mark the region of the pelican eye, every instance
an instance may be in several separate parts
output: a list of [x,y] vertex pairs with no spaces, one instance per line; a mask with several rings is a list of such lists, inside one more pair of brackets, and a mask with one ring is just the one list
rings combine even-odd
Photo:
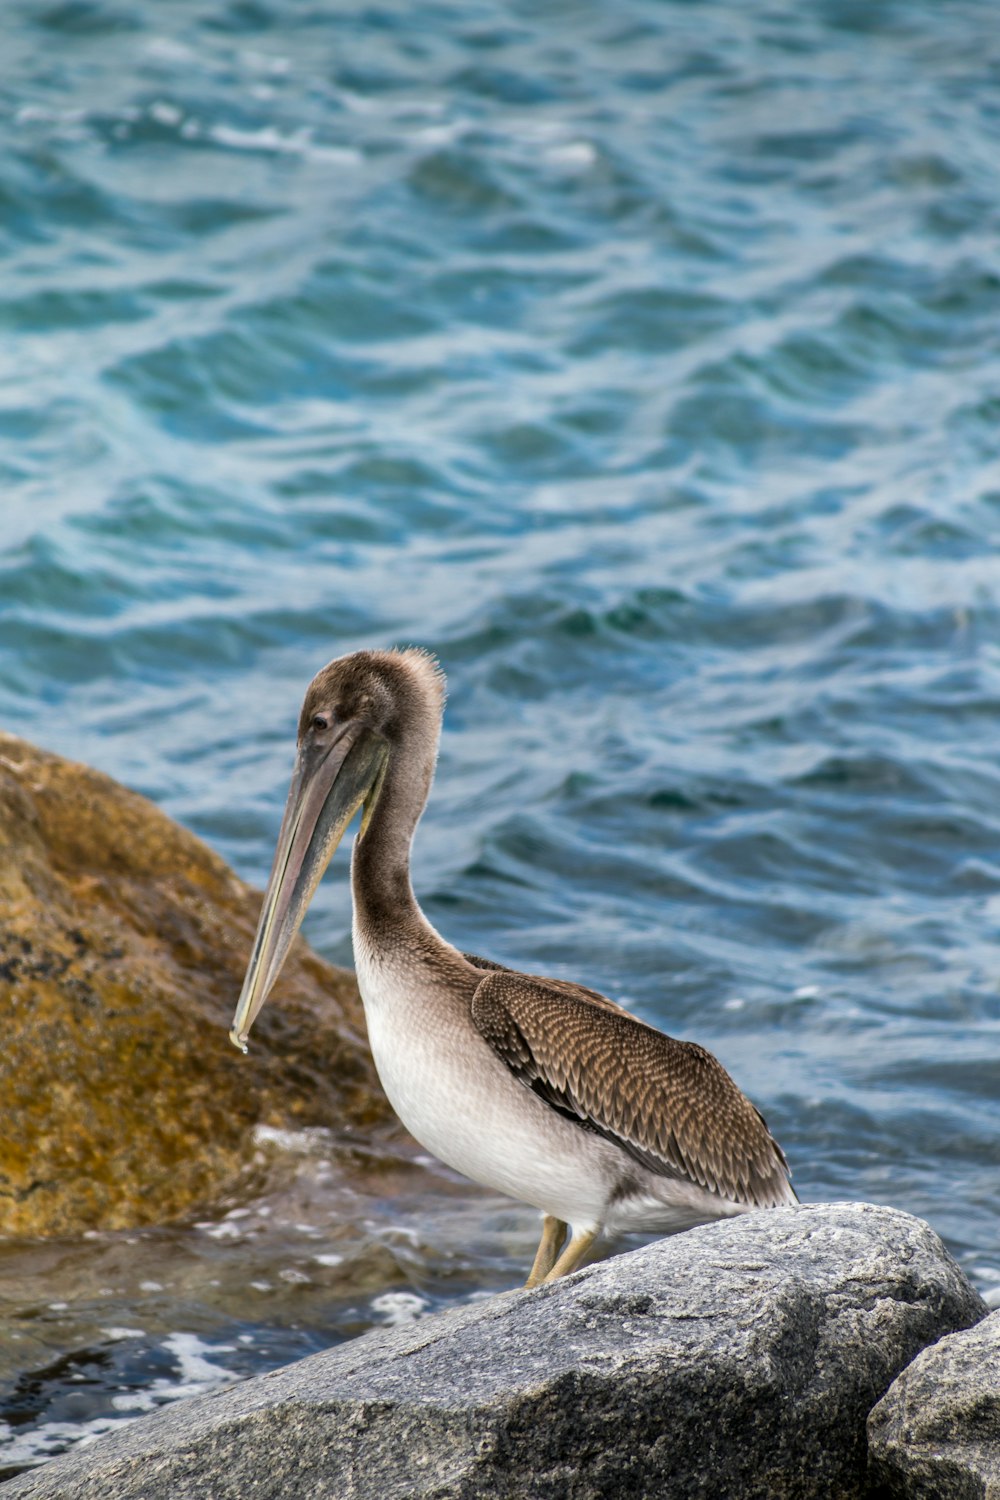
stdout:
[[311,721],[311,727],[318,732],[325,731],[330,727],[328,718],[322,714],[315,714]]

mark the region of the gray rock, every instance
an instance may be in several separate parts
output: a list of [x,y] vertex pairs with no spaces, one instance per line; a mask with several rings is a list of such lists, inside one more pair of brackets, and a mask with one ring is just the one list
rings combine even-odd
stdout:
[[883,1484],[892,1495],[920,1500],[1000,1500],[1000,1312],[996,1312],[973,1328],[947,1336],[920,1354],[899,1376],[870,1415],[868,1424],[872,1479]]
[[378,1332],[226,1390],[141,1419],[12,1482],[3,1497],[57,1497],[61,1500],[225,1500],[250,1497],[314,1500],[475,1500],[594,1500],[598,1497],[851,1498],[867,1494],[865,1418],[896,1375],[928,1342],[984,1316],[984,1306],[928,1225],[890,1208],[847,1204],[775,1210],[692,1230],[588,1268],[551,1287],[508,1293],[395,1330]]

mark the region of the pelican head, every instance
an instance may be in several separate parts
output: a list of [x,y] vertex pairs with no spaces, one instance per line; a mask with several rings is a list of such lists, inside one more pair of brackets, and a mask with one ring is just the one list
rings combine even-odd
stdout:
[[443,678],[433,658],[419,650],[392,652],[364,651],[333,660],[314,677],[305,695],[298,726],[296,758],[276,850],[245,980],[229,1034],[233,1044],[246,1053],[249,1030],[269,995],[318,884],[355,813],[363,807],[359,838],[364,838],[392,763],[406,738],[415,735],[432,749],[424,775],[416,765],[424,801],[429,790],[443,701]]

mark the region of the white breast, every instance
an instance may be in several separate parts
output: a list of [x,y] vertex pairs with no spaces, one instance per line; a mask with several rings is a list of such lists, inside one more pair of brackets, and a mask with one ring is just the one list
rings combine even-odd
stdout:
[[614,1179],[616,1151],[564,1121],[515,1080],[474,1028],[462,1001],[450,1004],[435,983],[436,976],[413,962],[371,953],[355,932],[355,957],[374,1063],[389,1101],[406,1128],[433,1154],[474,1181],[553,1214],[576,1226],[599,1223]]

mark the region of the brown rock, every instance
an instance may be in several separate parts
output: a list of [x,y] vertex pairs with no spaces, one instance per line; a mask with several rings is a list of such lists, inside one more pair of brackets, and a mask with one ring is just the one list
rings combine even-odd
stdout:
[[325,964],[300,941],[295,945],[274,998],[257,1022],[249,1057],[240,1057],[226,1037],[253,936],[260,899],[212,851],[146,800],[99,773],[0,733],[0,1234],[71,1233],[87,1227],[122,1228],[174,1220],[250,1186],[250,1130],[254,1126],[369,1125],[388,1114],[370,1062],[354,978]]

